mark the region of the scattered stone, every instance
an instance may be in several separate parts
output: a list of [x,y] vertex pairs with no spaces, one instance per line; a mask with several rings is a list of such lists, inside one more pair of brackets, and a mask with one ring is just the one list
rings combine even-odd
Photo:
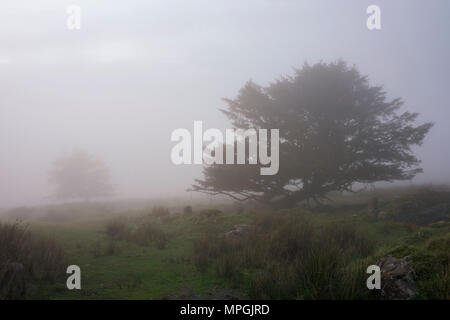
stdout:
[[406,256],[400,259],[396,258],[389,254],[388,256],[381,258],[377,263],[381,271],[381,292],[382,296],[390,300],[411,300],[416,298],[419,294],[413,279],[413,269],[411,265],[411,260],[409,256]]
[[248,235],[248,234],[252,229],[253,231],[253,226],[244,224],[239,224],[241,225],[235,225],[233,230],[229,231],[226,234],[225,232],[225,237],[229,239],[231,238],[242,237]]

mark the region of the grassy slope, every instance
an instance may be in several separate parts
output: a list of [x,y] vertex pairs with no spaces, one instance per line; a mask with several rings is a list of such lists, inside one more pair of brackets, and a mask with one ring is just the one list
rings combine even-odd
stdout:
[[[158,249],[153,246],[142,246],[132,243],[120,241],[112,243],[103,231],[108,218],[94,216],[88,219],[78,221],[54,223],[50,222],[37,222],[31,225],[34,232],[55,238],[63,246],[69,264],[80,265],[82,272],[82,290],[67,291],[64,282],[56,285],[43,285],[38,294],[38,299],[141,299],[162,298],[170,294],[175,294],[182,288],[188,288],[194,292],[200,293],[213,286],[233,287],[233,284],[216,276],[212,270],[202,274],[195,269],[192,255],[193,240],[201,236],[206,232],[219,233],[230,230],[235,223],[252,223],[252,214],[223,213],[218,217],[206,217],[195,212],[192,216],[186,217],[180,216],[170,222],[163,224],[164,230],[168,232],[170,239],[165,249]],[[298,214],[306,215],[313,220],[323,224],[335,222],[352,225],[363,234],[376,241],[376,252],[373,256],[373,260],[387,253],[392,252],[399,256],[414,253],[419,257],[424,256],[424,260],[417,263],[425,263],[425,273],[427,272],[426,265],[430,257],[424,255],[434,239],[449,239],[450,230],[449,226],[441,228],[420,227],[401,223],[372,220],[365,215],[365,210],[360,207],[354,206],[339,209],[310,213],[299,210]],[[419,281],[419,287],[426,287],[429,283]],[[439,252],[449,249],[444,245]],[[428,288],[426,293],[424,297],[429,297]],[[442,241],[436,242],[442,246]]]
[[45,285],[39,293],[39,298],[64,299],[138,299],[161,298],[170,293],[175,293],[181,288],[190,288],[195,292],[200,292],[212,286],[227,286],[225,282],[212,274],[206,275],[197,272],[192,261],[192,242],[194,238],[199,236],[204,228],[215,228],[224,232],[234,224],[248,222],[247,217],[228,214],[222,223],[206,226],[202,223],[197,224],[194,217],[186,219],[180,219],[164,226],[170,237],[167,247],[163,250],[150,246],[142,246],[132,243],[122,242],[114,242],[114,252],[108,252],[111,242],[103,232],[107,219],[65,223],[55,223],[41,222],[32,225],[33,230],[38,234],[54,237],[63,247],[68,259],[68,263],[80,266],[82,271],[82,290],[67,291],[64,282],[56,287]]

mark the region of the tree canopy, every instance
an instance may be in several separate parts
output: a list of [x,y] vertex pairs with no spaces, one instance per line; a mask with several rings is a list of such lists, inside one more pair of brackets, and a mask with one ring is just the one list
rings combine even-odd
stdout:
[[229,118],[235,128],[248,129],[279,129],[280,141],[280,168],[278,174],[271,176],[261,176],[256,165],[240,165],[212,164],[204,167],[204,180],[196,180],[193,190],[211,194],[223,194],[239,200],[253,199],[272,205],[288,207],[304,200],[320,201],[330,191],[350,191],[356,182],[365,184],[380,181],[409,180],[422,170],[419,166],[420,162],[413,154],[412,147],[421,143],[433,124],[414,125],[419,114],[401,110],[403,102],[400,98],[389,100],[382,86],[371,86],[367,76],[360,74],[356,67],[351,67],[342,60],[330,63],[305,64],[291,76],[285,76],[264,87],[249,80],[234,99],[224,99],[227,107],[221,111]]
[[50,170],[49,179],[56,189],[55,197],[59,199],[78,198],[88,200],[92,198],[112,195],[113,188],[110,182],[109,170],[103,161],[95,158],[86,152],[81,150],[76,150],[69,155],[61,157],[55,160]]

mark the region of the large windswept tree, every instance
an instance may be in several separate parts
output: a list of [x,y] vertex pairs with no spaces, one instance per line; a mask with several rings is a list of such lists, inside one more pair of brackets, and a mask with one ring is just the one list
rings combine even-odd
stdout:
[[367,76],[360,75],[358,70],[342,61],[331,63],[306,64],[292,76],[284,77],[264,88],[250,81],[241,89],[236,99],[224,99],[228,107],[221,111],[229,118],[235,128],[248,129],[279,129],[280,139],[280,168],[278,174],[271,176],[262,176],[255,165],[237,165],[215,164],[204,167],[204,180],[196,180],[193,190],[213,194],[223,194],[239,200],[253,199],[272,205],[289,207],[303,200],[319,200],[331,191],[350,191],[355,183],[368,183],[410,179],[420,172],[419,161],[412,153],[412,147],[421,143],[433,124],[414,125],[418,114],[400,110],[403,104],[401,99],[388,100],[382,86],[370,86]]
[[93,198],[112,195],[113,188],[110,182],[109,170],[103,161],[95,158],[86,152],[81,150],[77,150],[66,156],[63,156],[55,160],[51,168],[49,176],[50,182],[55,186],[56,190],[55,197],[59,199],[73,199],[80,198],[87,201]]

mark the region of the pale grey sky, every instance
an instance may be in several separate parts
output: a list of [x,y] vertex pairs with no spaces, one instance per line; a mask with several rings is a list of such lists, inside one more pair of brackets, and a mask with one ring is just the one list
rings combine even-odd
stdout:
[[[201,166],[174,166],[170,160],[170,134],[174,129],[184,127],[192,131],[193,120],[203,120],[205,127],[225,128],[229,125],[218,109],[224,106],[221,97],[234,97],[241,86],[249,79],[264,85],[281,75],[290,73],[305,62],[330,61],[341,58],[357,66],[363,74],[369,75],[372,84],[383,84],[390,97],[403,97],[406,109],[421,112],[420,122],[435,121],[435,126],[417,153],[422,160],[425,172],[417,177],[414,182],[447,183],[450,179],[449,125],[449,58],[450,2],[446,0],[424,1],[398,0],[394,1],[336,0],[205,0],[113,1],[99,0],[55,1],[33,0],[3,0],[0,4],[0,207],[36,203],[52,192],[47,182],[47,171],[54,158],[75,148],[82,148],[104,159],[108,163],[119,197],[149,197],[181,194],[201,172]],[[69,31],[66,26],[66,7],[71,4],[79,5],[82,10],[82,26],[80,31]],[[381,7],[382,31],[369,31],[366,27],[366,9],[372,3]]]

